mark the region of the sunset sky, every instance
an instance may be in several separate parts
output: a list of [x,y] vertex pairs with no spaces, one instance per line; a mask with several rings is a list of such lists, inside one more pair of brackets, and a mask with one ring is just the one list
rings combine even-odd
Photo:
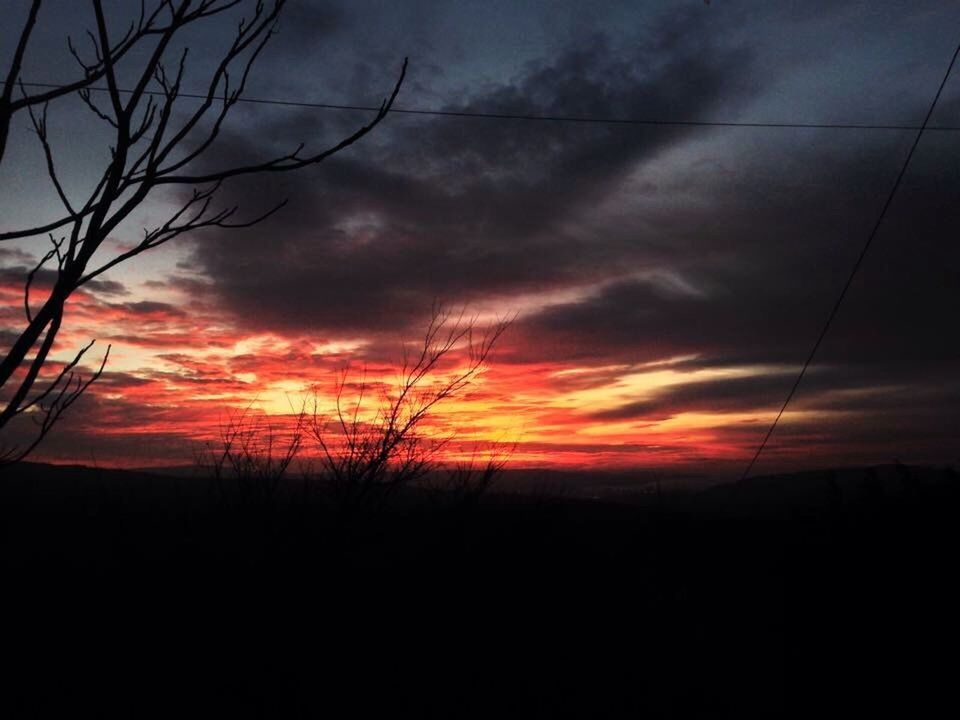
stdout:
[[[476,317],[479,324],[517,316],[490,358],[489,369],[463,396],[438,409],[434,432],[458,431],[454,448],[497,442],[511,445],[517,467],[636,468],[737,475],[745,466],[785,397],[886,199],[916,131],[638,125],[393,114],[359,143],[306,172],[228,182],[217,201],[252,217],[288,197],[283,210],[252,229],[204,231],[122,264],[73,296],[56,347],[61,361],[95,337],[90,364],[112,343],[108,368],[31,459],[131,467],[188,463],[231,413],[250,405],[280,421],[313,385],[328,394],[343,368],[389,382],[404,343],[420,338],[436,302]],[[396,107],[505,114],[700,121],[919,125],[960,37],[960,5],[946,2],[496,2],[327,2],[293,1],[248,83],[248,98],[376,106],[389,93],[405,55],[410,67]],[[874,245],[810,371],[756,471],[855,464],[960,461],[960,233],[960,131],[926,131]],[[238,105],[206,161],[217,166],[331,144],[369,120],[371,113],[263,104]],[[55,219],[59,211],[38,144],[23,113],[16,118],[0,171],[0,230]],[[84,106],[70,97],[49,107],[51,139],[69,194],[90,191],[108,155],[108,134]],[[51,0],[44,5],[22,76],[39,83],[75,77],[65,40],[95,26],[88,3]],[[0,340],[5,352],[24,323],[23,282],[49,241],[43,237],[0,243]],[[235,23],[212,18],[191,35],[185,90],[200,92]],[[110,240],[115,253],[174,212],[187,188],[151,197]],[[0,68],[5,69],[30,2],[11,0],[0,31]],[[930,125],[960,127],[960,76],[950,78]],[[134,3],[108,3],[119,35]]]

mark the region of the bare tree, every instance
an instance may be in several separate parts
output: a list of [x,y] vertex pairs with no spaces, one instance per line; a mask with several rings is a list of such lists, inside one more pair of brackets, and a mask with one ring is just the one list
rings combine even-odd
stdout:
[[301,449],[307,425],[308,415],[305,404],[292,416],[292,420],[285,429],[275,428],[264,416],[255,414],[251,405],[236,413],[221,424],[219,443],[206,445],[196,456],[197,467],[215,482],[222,502],[227,505],[234,501],[243,506],[257,508],[266,508],[272,505],[279,486]]
[[[371,388],[364,375],[354,387],[352,396],[348,397],[349,375],[345,370],[336,387],[334,412],[326,415],[318,411],[319,397],[314,394],[314,413],[308,429],[321,450],[321,462],[337,501],[349,507],[377,504],[400,487],[422,478],[435,468],[439,454],[452,438],[448,436],[428,436],[421,431],[424,421],[439,403],[460,393],[484,371],[491,350],[510,324],[510,320],[498,321],[484,332],[478,332],[476,321],[435,309],[421,344],[412,352],[405,347],[397,386],[382,392],[372,416],[368,417],[366,402]],[[497,460],[477,476],[475,469],[462,468],[459,480],[474,485],[486,472],[488,481],[503,466]],[[441,366],[457,350],[464,352],[462,364],[444,372]]]
[[[4,155],[12,117],[16,112],[36,106],[43,106],[51,101],[77,91],[83,90],[102,78],[107,69],[104,59],[98,54],[94,61],[87,63],[81,62],[82,75],[72,82],[57,86],[44,88],[42,92],[28,94],[20,75],[26,53],[43,0],[33,0],[4,81],[4,85],[0,99],[0,162]],[[142,13],[139,23],[133,23],[123,37],[111,47],[107,55],[116,63],[133,47],[150,35],[157,34],[163,31],[160,15],[163,8],[161,3],[149,17]],[[190,14],[209,15],[227,8],[210,6],[209,9],[199,8]],[[68,36],[68,47],[73,55],[80,60],[72,41]],[[17,89],[21,91],[22,97],[14,96]]]
[[[149,12],[142,3],[139,17],[119,40],[111,39],[101,0],[92,0],[96,28],[88,36],[91,48],[87,57],[68,41],[83,78],[38,95],[29,95],[19,74],[41,2],[34,0],[5,82],[0,107],[0,158],[13,113],[26,109],[45,156],[49,178],[65,212],[59,218],[27,228],[0,230],[0,242],[45,235],[50,247],[25,279],[24,306],[26,321],[0,365],[0,391],[6,403],[0,411],[0,432],[16,417],[29,412],[40,425],[36,440],[23,447],[0,445],[0,464],[22,459],[40,442],[61,416],[102,372],[110,347],[97,371],[84,381],[75,370],[92,342],[77,353],[50,381],[34,389],[62,324],[65,304],[71,294],[115,266],[179,236],[204,227],[239,228],[257,224],[281,208],[283,203],[251,219],[236,219],[238,207],[215,207],[215,199],[224,182],[239,176],[294,171],[319,163],[368,134],[389,112],[405,77],[406,59],[392,91],[372,120],[334,145],[308,152],[302,143],[289,153],[256,162],[209,170],[196,168],[216,139],[232,108],[240,101],[252,67],[273,34],[286,0],[258,1],[238,25],[232,42],[210,75],[198,107],[189,111],[176,107],[187,65],[187,49],[174,55],[174,40],[184,29],[245,4],[242,0],[158,0]],[[58,174],[47,130],[48,102],[71,92],[77,92],[88,109],[107,126],[111,136],[111,158],[84,200],[76,202],[68,196]],[[144,229],[140,241],[110,257],[92,260],[107,238],[155,190],[169,186],[193,188],[187,201],[162,224]],[[55,277],[46,299],[35,305],[29,296],[35,276],[49,264]],[[104,80],[106,102],[95,100],[92,82]],[[123,88],[117,80],[120,69],[131,81]],[[128,69],[126,60],[140,58],[139,65]]]

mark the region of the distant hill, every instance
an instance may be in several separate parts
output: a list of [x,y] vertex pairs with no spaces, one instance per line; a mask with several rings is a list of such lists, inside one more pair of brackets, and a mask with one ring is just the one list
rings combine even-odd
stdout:
[[937,468],[929,466],[909,466],[898,464],[863,467],[854,467],[755,477],[706,489],[688,497],[690,506],[699,509],[750,513],[788,509],[821,509],[831,507],[842,507],[876,499],[894,499],[919,490],[934,488],[941,485],[960,482],[960,475],[951,468]]
[[[641,471],[578,471],[523,469],[503,471],[491,491],[498,495],[533,495],[538,497],[599,501],[649,507],[663,506],[675,509],[744,513],[767,512],[788,509],[815,509],[847,505],[874,498],[896,498],[912,491],[960,481],[960,475],[951,468],[890,464],[870,467],[850,467],[753,477],[743,481],[716,484],[698,490],[696,479],[667,477],[659,484],[650,473]],[[168,491],[191,494],[209,490],[209,482],[195,466],[177,466],[128,470],[25,462],[0,470],[2,477],[20,488],[43,493],[74,493],[89,483],[100,489],[122,488],[146,499],[163,495]],[[295,473],[290,480],[299,480]]]

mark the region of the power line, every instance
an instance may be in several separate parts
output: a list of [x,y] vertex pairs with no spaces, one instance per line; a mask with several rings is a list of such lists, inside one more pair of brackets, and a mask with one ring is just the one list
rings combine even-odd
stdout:
[[[916,130],[959,131],[960,126],[948,125],[931,127],[903,124],[821,123],[706,121],[642,118],[621,118],[489,112],[479,112],[414,108],[394,108],[388,112],[397,114],[501,120],[562,122],[566,123],[661,126],[722,127],[804,129],[890,130]],[[246,97],[242,97],[238,100],[243,103],[332,110],[343,110],[379,112],[380,106],[340,104]],[[58,88],[57,84],[32,82],[22,84],[27,87],[46,88]],[[206,94],[180,92],[177,97],[206,100]],[[93,86],[87,90],[99,92],[108,92],[108,88]],[[161,91],[144,91],[147,95],[164,96]],[[118,91],[129,94],[129,90]]]
[[829,329],[865,257],[875,238],[903,178],[924,131],[925,130],[960,53],[960,44],[958,44],[924,119],[923,123],[919,128],[908,153],[867,239],[830,313],[804,363],[783,404],[740,479],[745,480],[766,446],[780,419],[797,390],[820,345]]

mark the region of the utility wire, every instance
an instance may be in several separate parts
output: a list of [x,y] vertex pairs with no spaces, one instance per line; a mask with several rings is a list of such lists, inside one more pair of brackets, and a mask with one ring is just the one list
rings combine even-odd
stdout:
[[937,91],[930,105],[923,122],[919,128],[907,155],[867,239],[830,313],[806,359],[782,406],[741,477],[741,481],[746,479],[766,446],[786,408],[795,394],[805,374],[839,310],[842,303],[877,234],[914,154],[923,133],[927,126],[948,79],[960,53],[960,44],[958,44]]
[[[394,108],[389,109],[389,113],[430,116],[472,118],[502,120],[564,122],[568,123],[655,126],[732,127],[755,128],[837,129],[860,130],[916,130],[959,131],[960,126],[951,125],[927,127],[901,124],[821,123],[708,121],[638,118],[620,118],[513,113],[481,112],[409,108]],[[240,97],[239,101],[243,103],[334,110],[345,110],[379,112],[380,106],[338,104],[245,97]],[[41,88],[57,88],[61,85],[46,83],[24,82],[23,86]],[[177,97],[206,100],[208,96],[204,94],[180,92]],[[87,90],[108,93],[108,88],[92,86]],[[143,91],[147,95],[164,96],[161,91]],[[120,90],[121,93],[130,93],[130,90]]]

